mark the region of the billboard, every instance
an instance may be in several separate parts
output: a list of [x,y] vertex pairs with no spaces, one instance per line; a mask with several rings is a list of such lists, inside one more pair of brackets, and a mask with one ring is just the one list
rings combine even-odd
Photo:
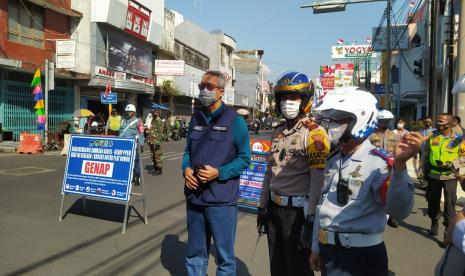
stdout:
[[355,67],[353,63],[342,63],[340,64],[335,64],[334,79],[334,87],[342,87],[353,86],[354,70]]
[[[406,31],[407,25],[397,25],[391,27],[390,48],[393,49],[408,49],[409,43],[409,32],[407,29]],[[372,47],[374,51],[386,51],[387,35],[387,28],[385,27],[379,28],[375,27],[372,29],[373,39]]]
[[152,78],[152,53],[150,48],[144,48],[140,46],[124,40],[112,35],[113,36],[108,36],[107,42],[108,56],[108,67],[115,70],[141,76],[148,78]]
[[111,200],[129,201],[135,154],[137,141],[131,138],[123,138],[99,136],[81,135],[72,135],[70,141],[62,189],[62,194],[73,194],[103,198]]
[[129,0],[128,3],[128,7],[125,26],[125,31],[130,34],[144,40],[147,40],[148,35],[150,27],[150,19],[151,11],[146,8],[135,1]]
[[361,58],[368,57],[376,57],[376,54],[371,46],[372,45],[338,45],[336,46],[332,46],[332,59],[344,59],[348,58],[351,59],[361,57]]
[[74,40],[70,39],[71,40],[57,40],[56,43],[56,54],[55,58],[56,62],[56,68],[71,69],[73,69],[76,65],[76,44]]

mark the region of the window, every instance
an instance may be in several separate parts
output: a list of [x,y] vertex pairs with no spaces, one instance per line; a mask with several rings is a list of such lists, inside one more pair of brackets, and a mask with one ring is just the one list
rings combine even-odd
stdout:
[[43,48],[44,36],[43,27],[43,9],[38,6],[28,3],[11,0],[12,1],[8,1],[8,40],[12,42],[19,43],[39,48]]

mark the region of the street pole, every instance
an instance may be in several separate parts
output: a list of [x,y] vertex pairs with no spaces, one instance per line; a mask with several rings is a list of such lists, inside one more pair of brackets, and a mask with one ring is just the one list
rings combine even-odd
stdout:
[[195,86],[194,82],[195,74],[192,74],[191,91],[192,95],[191,93],[192,98],[191,105],[191,114],[195,113],[194,112],[195,103],[194,92]]
[[436,91],[435,87],[435,60],[436,38],[436,8],[437,8],[436,4],[437,0],[431,0],[430,15],[430,37],[429,41],[430,45],[429,58],[429,62],[428,85],[428,115],[434,118],[436,116],[437,108],[437,99],[435,91]]
[[44,133],[45,143],[48,143],[47,133],[48,131],[48,107],[49,79],[49,63],[48,59],[45,59],[45,64],[44,68],[45,74],[45,89],[44,93],[45,93],[44,99],[44,103],[45,107],[44,106],[45,114],[45,122]]
[[450,22],[449,30],[448,53],[448,83],[447,96],[448,102],[447,100],[448,106],[447,107],[448,112],[452,112],[453,110],[453,98],[452,90],[454,83],[454,42],[455,44],[454,37],[454,31],[455,27],[454,24],[455,20],[454,19],[455,15],[454,6],[454,1],[450,1],[450,9],[449,14],[450,18],[449,22]]
[[390,73],[391,67],[391,0],[387,0],[387,9],[386,16],[387,22],[387,26],[386,53],[386,74],[385,95],[385,109],[387,110],[391,110],[391,71]]
[[[461,75],[465,74],[465,42],[463,39],[458,39],[458,45],[457,49],[458,49],[457,57],[458,61],[457,76],[461,76]],[[465,93],[458,93],[456,100],[456,115],[462,118],[465,118]],[[460,11],[458,31],[458,37],[463,38],[465,35],[465,8],[462,2],[460,6]]]
[[[400,118],[400,110],[401,92],[401,82],[399,76],[397,79],[397,89],[398,87],[397,96],[396,114],[397,119],[398,118]],[[400,77],[401,71],[401,63],[402,63],[401,59],[401,55],[398,56],[399,60],[398,63],[399,65],[398,70],[398,74]]]

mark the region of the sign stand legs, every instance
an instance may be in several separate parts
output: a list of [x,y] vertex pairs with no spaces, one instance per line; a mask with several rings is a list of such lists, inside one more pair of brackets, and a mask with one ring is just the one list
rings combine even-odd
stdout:
[[64,201],[65,194],[63,193],[62,195],[60,209],[59,222],[61,222],[63,218],[62,216]]
[[125,203],[125,210],[123,223],[122,234],[125,234],[129,216],[130,206],[140,201],[142,201],[144,212],[144,224],[148,224],[148,219],[146,206],[145,191],[145,185],[143,173],[142,168],[142,162],[140,146],[138,144],[137,147],[137,153],[139,157],[138,164],[137,164],[140,168],[140,174],[139,179],[142,190],[142,193],[135,193],[131,192],[131,195],[137,196],[141,196],[142,197],[134,201],[131,199]]

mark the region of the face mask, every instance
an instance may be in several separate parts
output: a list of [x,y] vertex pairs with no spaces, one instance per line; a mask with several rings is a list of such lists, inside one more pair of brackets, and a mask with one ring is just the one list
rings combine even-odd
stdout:
[[426,126],[428,128],[432,126],[432,123],[430,122],[425,122],[424,126],[425,124],[425,128]]
[[449,128],[449,124],[437,124],[437,126],[438,130],[443,131],[448,129]]
[[280,103],[280,105],[281,111],[284,117],[289,120],[296,118],[298,116],[300,109],[300,101],[284,100],[283,99]]
[[335,122],[331,122],[329,127],[327,131],[329,139],[331,143],[332,144],[336,145],[340,144],[340,139],[344,134],[347,128],[347,124],[340,124]]
[[403,129],[404,128],[404,124],[400,123],[398,123],[397,126],[398,129]]
[[212,105],[216,102],[215,96],[215,92],[204,89],[199,91],[199,99],[202,106],[207,107],[211,106]]

